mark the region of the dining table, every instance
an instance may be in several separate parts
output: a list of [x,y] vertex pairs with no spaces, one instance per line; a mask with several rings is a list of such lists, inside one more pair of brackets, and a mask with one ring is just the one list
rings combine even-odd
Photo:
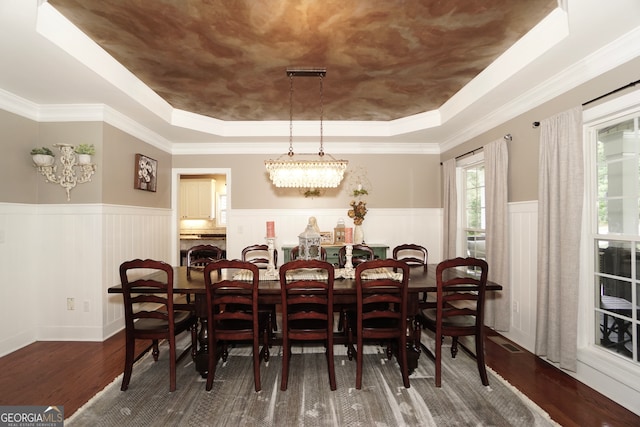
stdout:
[[[199,347],[195,353],[195,368],[202,376],[206,377],[208,366],[207,313],[205,280],[202,269],[192,269],[188,276],[186,266],[173,267],[174,273],[173,294],[186,295],[194,301],[196,314],[199,318],[200,322],[198,337]],[[435,293],[437,289],[436,274],[436,264],[429,264],[426,269],[422,267],[411,268],[408,284],[408,291],[407,312],[412,319],[411,330],[412,339],[408,344],[408,366],[410,373],[417,367],[421,349],[421,328],[417,318],[423,293]],[[352,274],[345,274],[345,270],[336,268],[336,278],[334,282],[334,306],[356,305],[356,281]],[[265,270],[261,270],[258,295],[260,304],[281,304],[281,293],[280,284],[276,269],[275,274],[265,274]],[[224,280],[239,279],[233,270],[224,270],[220,271],[213,270],[211,274],[211,279],[214,283]],[[489,281],[486,287],[487,291],[502,291],[502,285]],[[108,294],[122,294],[122,286],[118,284],[108,288]],[[346,334],[336,333],[334,341],[338,344],[346,344]],[[467,273],[449,270],[445,279],[450,278],[452,274],[463,276]],[[149,275],[149,279],[164,280],[153,275],[165,275],[157,272]],[[277,332],[273,343],[277,344],[279,341]],[[459,289],[464,290],[466,285],[460,285]],[[140,287],[141,293],[149,290]]]

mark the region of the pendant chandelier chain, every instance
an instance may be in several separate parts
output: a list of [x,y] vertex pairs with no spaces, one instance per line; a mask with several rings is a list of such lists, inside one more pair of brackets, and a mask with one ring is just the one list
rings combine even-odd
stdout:
[[320,148],[319,155],[320,157],[324,156],[323,141],[323,76],[321,75],[319,76],[320,82]]
[[289,132],[290,130],[289,141],[289,149],[288,156],[292,158],[294,154],[293,147],[293,90],[294,92],[293,85],[293,74],[290,74],[290,86],[289,101],[290,109],[289,113],[290,121]]

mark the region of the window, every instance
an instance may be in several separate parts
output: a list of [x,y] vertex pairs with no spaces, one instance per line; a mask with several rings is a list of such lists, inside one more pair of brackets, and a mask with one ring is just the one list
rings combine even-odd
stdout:
[[460,232],[461,244],[458,245],[459,251],[459,255],[486,259],[485,230],[486,225],[485,218],[485,180],[483,155],[480,154],[461,160],[458,164],[459,179],[457,181],[461,184],[459,189],[460,199],[458,205],[460,207],[459,217],[461,221]]
[[594,183],[591,187],[592,206],[591,223],[594,258],[593,281],[595,321],[593,327],[595,345],[637,363],[640,361],[640,322],[639,318],[640,292],[640,133],[639,128],[640,112],[636,111],[632,115],[603,122],[591,128],[588,144]]

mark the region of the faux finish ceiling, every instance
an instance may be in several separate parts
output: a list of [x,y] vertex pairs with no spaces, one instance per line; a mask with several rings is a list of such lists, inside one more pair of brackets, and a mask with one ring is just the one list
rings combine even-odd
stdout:
[[[289,120],[289,80],[285,73],[286,67],[327,67],[324,83],[324,118],[328,120],[391,120],[437,109],[557,7],[557,0],[290,0],[48,0],[54,7],[175,108],[225,120]],[[316,119],[320,116],[318,78],[294,78],[294,120]]]

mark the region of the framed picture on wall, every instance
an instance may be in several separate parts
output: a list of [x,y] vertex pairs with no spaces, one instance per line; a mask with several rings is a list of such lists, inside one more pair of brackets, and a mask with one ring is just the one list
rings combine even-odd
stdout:
[[135,165],[134,188],[142,190],[156,192],[157,178],[157,161],[139,153],[135,155]]

